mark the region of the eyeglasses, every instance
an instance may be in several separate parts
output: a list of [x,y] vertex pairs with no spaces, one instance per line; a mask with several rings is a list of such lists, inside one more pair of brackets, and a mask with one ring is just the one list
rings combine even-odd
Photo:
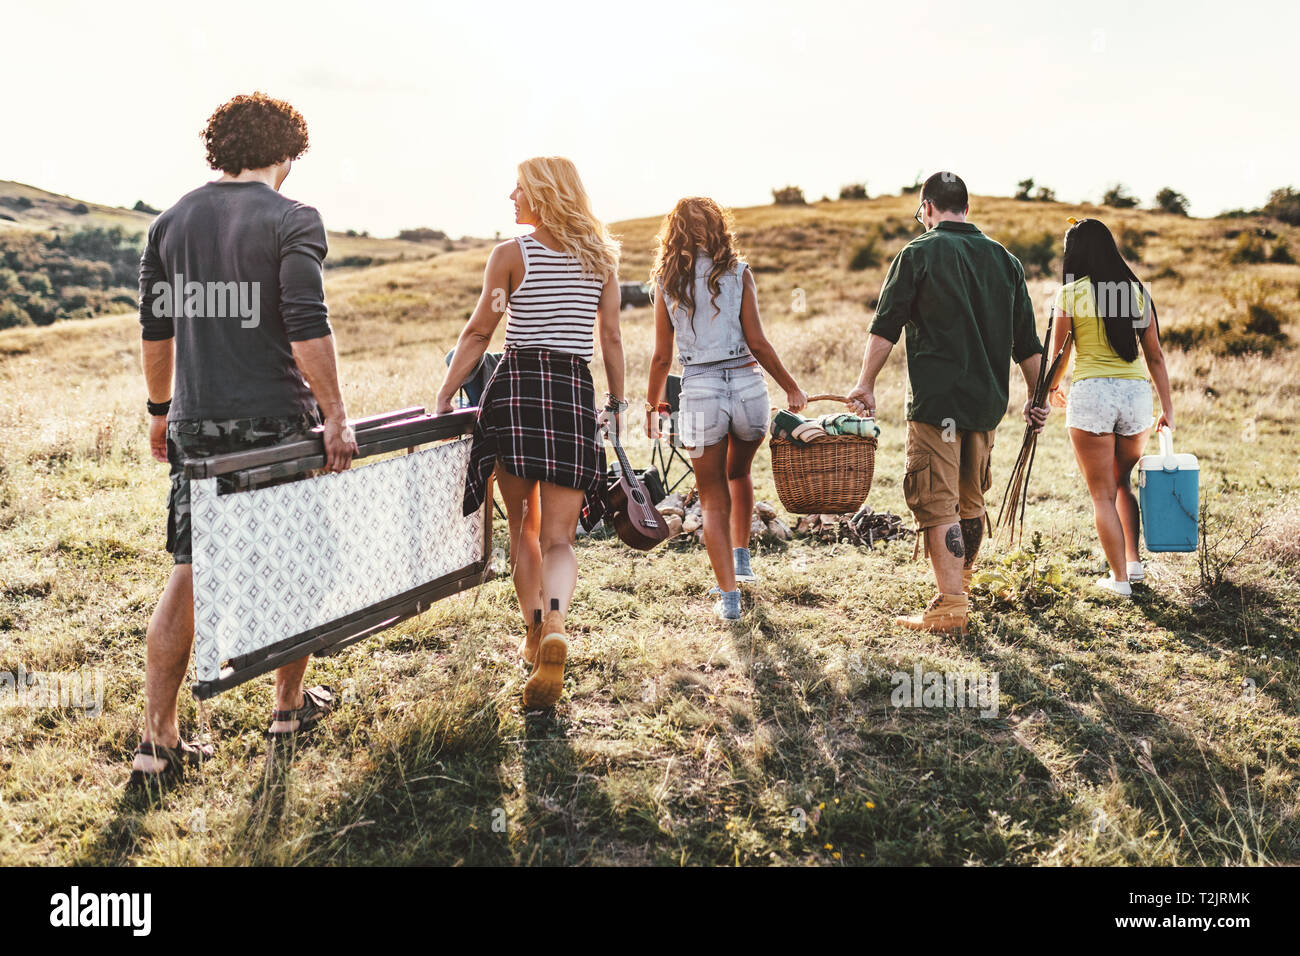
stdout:
[[924,227],[923,211],[926,203],[929,200],[922,200],[918,208],[913,217],[918,223]]

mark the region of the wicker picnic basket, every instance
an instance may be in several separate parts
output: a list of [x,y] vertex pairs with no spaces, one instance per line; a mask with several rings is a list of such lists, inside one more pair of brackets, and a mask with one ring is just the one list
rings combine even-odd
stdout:
[[[866,500],[873,480],[877,437],[828,436],[800,444],[773,436],[769,441],[773,475],[780,501],[787,511],[798,514],[830,513],[837,514],[856,512]],[[822,394],[809,397],[809,402],[824,401],[846,402],[846,397]]]

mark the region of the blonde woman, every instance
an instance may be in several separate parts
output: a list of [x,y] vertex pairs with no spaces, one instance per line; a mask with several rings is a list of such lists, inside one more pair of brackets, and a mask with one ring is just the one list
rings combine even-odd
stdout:
[[[438,415],[451,411],[453,395],[481,359],[503,314],[506,318],[505,352],[482,396],[464,494],[464,514],[477,510],[487,498],[493,473],[506,503],[514,584],[526,630],[519,652],[532,671],[522,694],[526,708],[551,708],[561,695],[568,648],[565,622],[578,573],[573,541],[580,515],[588,528],[607,510],[606,467],[600,425],[615,427],[624,402],[624,359],[619,326],[618,245],[595,215],[573,162],[562,157],[541,157],[520,163],[513,199],[516,222],[534,231],[497,245],[488,258],[481,297],[462,334],[435,403]],[[604,412],[598,412],[589,367],[597,328],[609,389]]]
[[706,547],[717,580],[715,614],[727,621],[741,617],[738,581],[755,581],[748,549],[754,500],[751,465],[768,427],[769,398],[762,370],[766,369],[786,393],[788,407],[795,412],[807,405],[807,397],[787,370],[761,328],[754,276],[737,253],[727,214],[711,199],[697,197],[682,199],[664,221],[652,277],[655,287],[656,341],[649,374],[646,407],[647,429],[652,438],[658,435],[658,408],[673,359],[674,338],[683,372],[679,414],[681,441],[691,451],[702,508]]

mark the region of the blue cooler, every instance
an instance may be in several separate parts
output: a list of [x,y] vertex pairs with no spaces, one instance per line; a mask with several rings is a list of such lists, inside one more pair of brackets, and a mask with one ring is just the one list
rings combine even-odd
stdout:
[[1158,431],[1160,454],[1142,456],[1138,464],[1139,501],[1142,530],[1147,549],[1152,552],[1191,552],[1197,550],[1199,503],[1199,464],[1193,454],[1174,454],[1171,431],[1163,428]]

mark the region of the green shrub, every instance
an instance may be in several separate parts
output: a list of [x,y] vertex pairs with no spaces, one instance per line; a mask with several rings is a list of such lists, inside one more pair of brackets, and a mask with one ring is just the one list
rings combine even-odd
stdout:
[[1288,186],[1273,191],[1270,195],[1269,200],[1261,210],[1264,214],[1280,220],[1291,225],[1300,225],[1300,192]]
[[1126,187],[1121,183],[1116,183],[1104,193],[1101,204],[1115,208],[1132,208],[1138,206],[1138,199],[1129,194]]
[[1035,184],[1031,177],[1021,181],[1017,185],[1017,190],[1013,198],[1019,201],[1029,201]]
[[1120,227],[1117,242],[1121,255],[1127,259],[1134,261],[1140,261],[1142,251],[1146,243],[1146,235],[1140,230],[1132,226],[1125,225]]
[[31,319],[26,310],[14,300],[6,298],[0,300],[0,329],[31,325]]
[[1237,241],[1229,256],[1229,261],[1233,264],[1253,264],[1265,262],[1267,257],[1263,240],[1255,232],[1244,232],[1237,236]]
[[1166,213],[1183,216],[1188,216],[1188,201],[1185,196],[1169,187],[1164,187],[1155,196],[1155,208]]
[[1208,346],[1213,353],[1224,356],[1232,356],[1254,353],[1270,356],[1279,348],[1289,345],[1289,338],[1282,330],[1282,322],[1270,309],[1258,303],[1248,303],[1244,317],[1235,320],[1228,318],[1208,322],[1162,328],[1160,334],[1163,344],[1185,350],[1200,346]]
[[878,237],[874,235],[856,248],[849,262],[848,267],[850,271],[860,271],[881,265],[881,257],[878,247]]
[[1055,238],[1051,232],[1045,231],[1039,235],[1015,233],[1000,239],[1005,248],[1017,258],[1025,269],[1027,275],[1040,274],[1049,276],[1055,252]]
[[839,199],[844,200],[864,200],[869,199],[865,182],[853,183],[842,186],[839,193]]
[[448,238],[445,232],[424,227],[412,229],[405,229],[400,231],[397,238],[402,240],[419,242],[428,241],[441,241]]
[[1034,197],[1035,201],[1042,202],[1056,202],[1056,195],[1054,190],[1044,186],[1040,186],[1035,192]]
[[783,187],[779,189],[772,189],[773,201],[775,205],[806,205],[806,200],[803,191],[801,187],[791,185]]
[[1287,264],[1295,264],[1295,259],[1289,249],[1288,241],[1284,238],[1279,238],[1274,244],[1269,256],[1269,261],[1274,263]]

